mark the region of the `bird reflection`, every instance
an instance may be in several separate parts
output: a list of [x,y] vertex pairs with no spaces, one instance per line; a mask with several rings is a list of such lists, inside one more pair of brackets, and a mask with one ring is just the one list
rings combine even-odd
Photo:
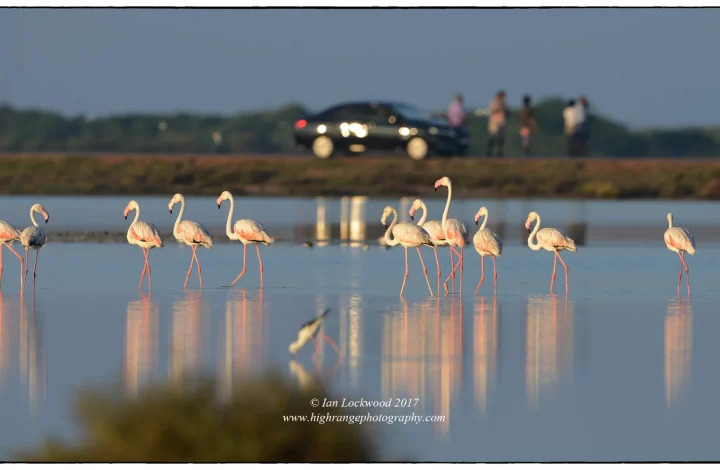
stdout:
[[201,326],[200,322],[202,310],[201,291],[187,290],[184,299],[173,301],[172,310],[172,329],[170,359],[170,378],[183,384],[187,377],[197,371],[199,364],[199,354]]
[[526,391],[528,403],[528,407],[534,410],[538,409],[541,395],[554,395],[558,381],[564,376],[572,372],[573,340],[574,331],[573,326],[574,304],[565,297],[560,300],[556,295],[550,295],[529,297],[527,308],[526,347]]
[[383,317],[382,350],[382,394],[383,400],[399,398],[419,398],[419,403],[412,411],[424,410],[431,406],[433,414],[445,416],[445,421],[434,424],[438,433],[446,434],[449,430],[451,400],[455,398],[461,382],[462,362],[461,324],[462,320],[462,299],[451,298],[451,313],[441,312],[441,298],[431,298],[423,302],[409,306],[405,299],[401,299],[401,311]]
[[499,319],[498,314],[497,297],[493,297],[491,302],[486,301],[486,297],[481,297],[475,305],[473,341],[474,361],[474,379],[475,403],[480,413],[484,414],[487,409],[487,402],[489,387],[494,383],[497,365]]
[[9,360],[10,342],[11,335],[10,331],[11,319],[11,307],[8,300],[4,298],[0,290],[0,381],[4,381],[5,376],[7,372],[7,368]]
[[231,392],[233,379],[237,372],[245,373],[263,369],[267,358],[267,319],[263,306],[263,291],[259,290],[256,299],[248,298],[247,289],[236,291],[230,291],[226,302],[224,351],[222,364],[223,368],[220,374],[225,392],[228,396]]
[[24,297],[20,303],[20,357],[22,377],[28,384],[29,399],[30,409],[34,411],[37,405],[38,399],[43,400],[45,395],[45,380],[46,376],[44,343],[42,332],[42,320],[38,319],[35,296],[32,294],[32,315],[28,311],[27,301]]
[[678,404],[679,400],[685,397],[687,387],[691,374],[692,352],[693,346],[692,311],[689,299],[676,299],[668,304],[665,320],[664,354],[665,364],[664,371],[666,404],[668,408]]
[[127,306],[125,358],[125,368],[124,372],[126,389],[131,395],[137,395],[139,388],[147,384],[157,360],[157,343],[159,306],[156,302],[152,302],[150,294],[141,293],[139,300],[129,302]]
[[360,381],[360,369],[362,354],[362,325],[363,297],[358,293],[350,293],[347,302],[348,307],[341,306],[339,310],[339,345],[342,355],[348,359],[348,366],[350,377],[350,385],[354,388],[358,388]]

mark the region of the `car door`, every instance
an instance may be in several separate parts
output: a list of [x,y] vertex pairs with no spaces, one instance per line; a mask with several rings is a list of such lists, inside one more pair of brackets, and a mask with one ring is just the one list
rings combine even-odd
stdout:
[[370,105],[368,111],[368,125],[369,129],[368,142],[368,149],[384,151],[389,151],[394,150],[402,144],[399,131],[400,127],[398,117],[391,108],[383,105]]

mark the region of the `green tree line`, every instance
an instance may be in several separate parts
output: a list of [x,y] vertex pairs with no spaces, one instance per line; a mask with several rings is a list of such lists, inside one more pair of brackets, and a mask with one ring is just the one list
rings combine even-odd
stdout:
[[[176,114],[131,114],[92,118],[84,116],[67,117],[57,113],[39,110],[21,110],[7,104],[0,106],[0,152],[117,152],[140,153],[211,153],[228,154],[251,153],[295,153],[293,123],[312,111],[299,104],[291,104],[272,110],[243,113],[227,116],[180,113]],[[720,128],[653,129],[635,130],[593,111],[590,130],[589,155],[603,157],[699,157],[720,155]],[[566,100],[551,97],[535,104],[535,113],[539,128],[533,137],[533,156],[561,156],[566,154],[566,142],[564,137],[562,111]],[[484,155],[487,139],[487,118],[470,114],[467,119],[471,142],[469,155]],[[518,109],[511,109],[506,138],[506,155],[521,155],[519,132]],[[440,117],[444,113],[432,113]]]

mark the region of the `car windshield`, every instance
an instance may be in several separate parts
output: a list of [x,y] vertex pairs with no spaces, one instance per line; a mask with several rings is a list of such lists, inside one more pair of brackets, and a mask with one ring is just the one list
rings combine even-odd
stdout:
[[415,119],[424,120],[429,119],[429,115],[420,109],[414,106],[403,104],[398,104],[394,106],[396,110],[400,113],[405,117],[411,119]]

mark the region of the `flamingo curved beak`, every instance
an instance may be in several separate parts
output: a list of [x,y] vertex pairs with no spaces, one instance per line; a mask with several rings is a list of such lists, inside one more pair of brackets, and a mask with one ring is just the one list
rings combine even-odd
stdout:
[[47,224],[49,220],[49,213],[45,212],[43,212],[42,214],[44,217],[46,225]]
[[478,225],[479,225],[479,219],[475,219],[475,224]]
[[125,214],[124,217],[125,220],[127,220],[127,214]]
[[531,234],[531,228],[530,230],[531,223],[532,222],[528,221],[525,223],[525,227],[529,234],[530,232]]
[[412,214],[410,216],[412,221],[413,220],[414,222],[414,215]]

